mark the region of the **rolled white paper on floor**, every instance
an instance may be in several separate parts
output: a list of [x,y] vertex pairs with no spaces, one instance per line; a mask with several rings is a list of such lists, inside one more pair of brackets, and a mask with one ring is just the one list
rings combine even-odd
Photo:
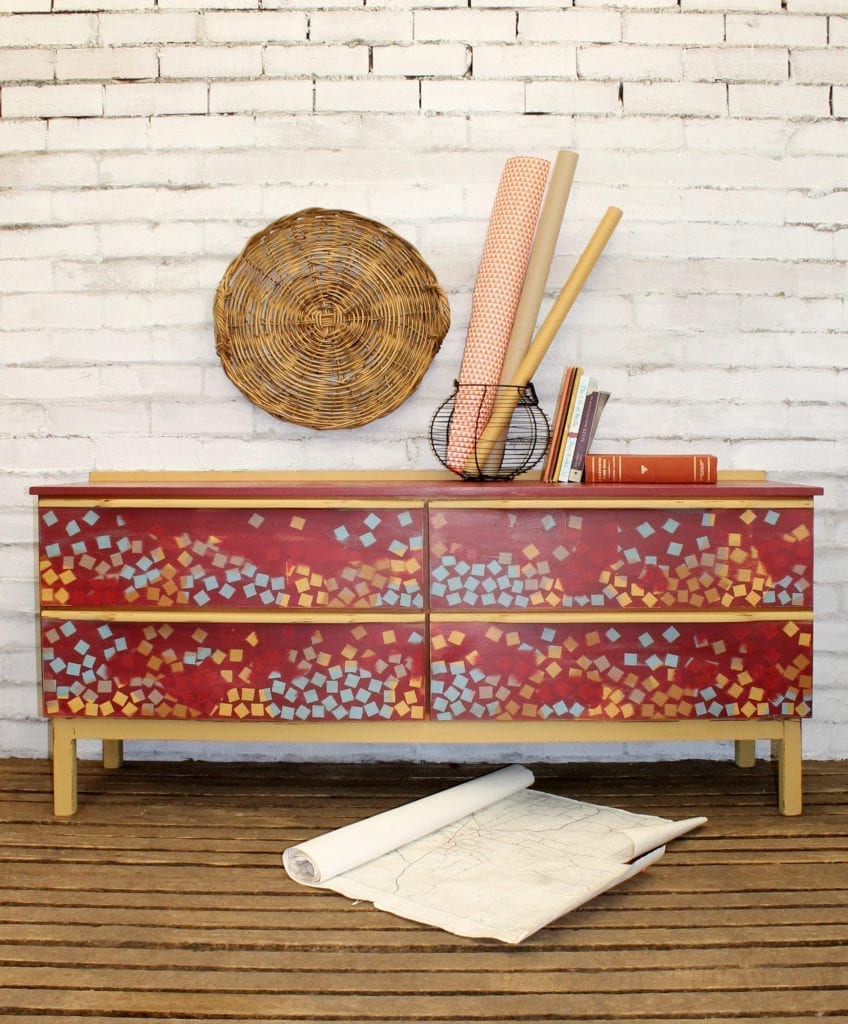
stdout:
[[512,765],[482,777],[340,828],[283,851],[283,865],[290,877],[301,884],[319,886],[336,876],[386,854],[530,786],[534,780],[532,772],[520,765]]

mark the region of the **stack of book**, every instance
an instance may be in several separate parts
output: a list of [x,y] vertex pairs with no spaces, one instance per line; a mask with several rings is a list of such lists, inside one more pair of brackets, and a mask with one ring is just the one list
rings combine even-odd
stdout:
[[550,447],[540,478],[546,482],[579,483],[583,481],[586,458],[595,434],[601,414],[610,396],[609,392],[600,389],[596,380],[580,367],[570,366],[565,369],[552,427]]

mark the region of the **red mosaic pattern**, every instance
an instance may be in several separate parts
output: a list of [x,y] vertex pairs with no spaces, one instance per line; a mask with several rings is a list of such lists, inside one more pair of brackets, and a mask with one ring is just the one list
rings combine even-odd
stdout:
[[305,721],[310,720],[408,720],[426,717],[423,626],[412,623],[283,623],[149,623],[46,619],[42,626],[43,710],[47,716]]
[[430,707],[434,719],[571,719],[634,720],[808,717],[812,710],[812,625],[807,622],[765,620],[730,623],[613,622],[602,624],[565,624],[458,622],[432,624]]
[[436,610],[552,610],[625,609],[633,611],[741,609],[763,611],[812,608],[812,510],[803,508],[661,509],[465,509],[430,510],[430,545],[431,607]]
[[423,608],[423,531],[421,509],[261,508],[48,508],[40,511],[41,601],[44,607],[124,608],[135,607],[194,609],[251,608],[309,610],[343,608],[375,608],[408,612]]

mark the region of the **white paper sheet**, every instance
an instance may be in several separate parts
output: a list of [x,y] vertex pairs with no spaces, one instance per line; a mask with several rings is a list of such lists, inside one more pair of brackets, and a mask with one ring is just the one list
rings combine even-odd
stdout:
[[515,944],[590,899],[643,870],[663,855],[666,843],[707,821],[702,817],[676,821],[573,800],[528,789],[535,779],[528,769],[515,765],[315,838],[284,851],[283,863],[291,878],[303,884],[332,889],[351,898],[372,901],[377,908],[464,936],[491,937]]

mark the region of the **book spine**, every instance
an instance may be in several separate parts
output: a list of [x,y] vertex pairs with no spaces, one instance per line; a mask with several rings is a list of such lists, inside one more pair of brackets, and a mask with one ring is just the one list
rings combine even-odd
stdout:
[[576,367],[572,382],[571,391],[564,419],[562,432],[552,476],[552,482],[558,482],[561,478],[561,472],[572,418],[581,382],[585,376],[582,367]]
[[585,483],[693,483],[702,484],[715,483],[717,478],[717,456],[703,454],[687,455],[665,454],[645,455],[627,454],[588,454],[585,463]]
[[591,391],[596,389],[596,384],[590,376],[584,373],[578,380],[574,401],[570,411],[570,416],[563,444],[563,456],[559,468],[557,479],[561,482],[567,482],[573,458],[580,424],[587,396]]
[[595,421],[595,414],[601,395],[597,390],[587,395],[574,447],[574,451],[568,477],[568,483],[578,483],[582,481],[586,455],[592,438]]
[[569,400],[576,371],[576,367],[566,367],[563,374],[560,391],[558,398],[556,411],[551,431],[549,448],[540,479],[545,482],[554,482],[554,472],[561,444]]

